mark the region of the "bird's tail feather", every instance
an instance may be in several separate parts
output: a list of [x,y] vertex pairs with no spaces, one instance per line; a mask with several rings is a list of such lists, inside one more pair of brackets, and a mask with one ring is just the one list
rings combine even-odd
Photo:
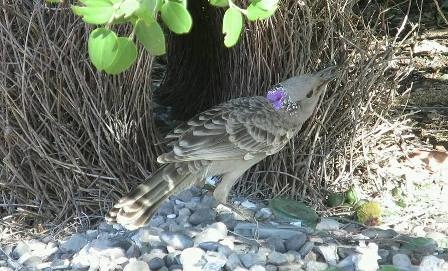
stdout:
[[120,199],[109,212],[106,216],[106,220],[110,223],[119,223],[128,229],[135,229],[145,225],[158,208],[163,201],[175,192],[185,188],[193,184],[199,176],[187,172],[179,173],[176,169],[174,164],[166,164],[152,175],[148,181],[138,186],[126,196]]

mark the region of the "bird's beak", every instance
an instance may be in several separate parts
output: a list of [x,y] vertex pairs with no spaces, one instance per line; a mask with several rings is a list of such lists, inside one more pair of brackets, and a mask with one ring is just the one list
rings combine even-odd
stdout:
[[316,71],[316,75],[320,77],[323,82],[327,83],[335,79],[337,75],[338,67],[336,66],[331,66],[317,72]]

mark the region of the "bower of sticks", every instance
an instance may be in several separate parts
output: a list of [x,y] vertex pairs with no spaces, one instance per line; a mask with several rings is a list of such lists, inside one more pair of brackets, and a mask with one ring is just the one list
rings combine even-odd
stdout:
[[[337,63],[342,68],[338,79],[330,85],[316,112],[304,126],[300,134],[280,153],[268,158],[245,174],[233,191],[251,198],[268,199],[284,196],[300,199],[319,211],[327,211],[322,203],[330,191],[337,191],[350,185],[357,169],[365,164],[364,152],[379,136],[375,131],[392,105],[399,85],[408,71],[396,68],[393,60],[400,43],[407,38],[408,27],[406,20],[399,20],[392,26],[386,19],[386,5],[379,1],[363,3],[351,0],[305,1],[283,0],[273,19],[247,24],[239,44],[233,49],[224,49],[220,28],[209,29],[207,45],[214,44],[213,53],[222,52],[214,67],[196,68],[205,65],[200,58],[194,63],[194,54],[203,51],[190,41],[198,31],[194,27],[190,37],[170,37],[168,56],[153,58],[140,49],[137,63],[129,70],[119,76],[110,76],[95,70],[88,59],[87,40],[90,27],[73,14],[68,3],[53,5],[39,1],[7,0],[0,3],[0,158],[0,226],[19,232],[28,231],[58,234],[73,228],[87,228],[103,220],[104,215],[119,197],[150,176],[157,167],[156,157],[164,151],[163,135],[155,120],[155,93],[178,113],[190,116],[210,106],[234,97],[263,94],[272,85],[294,74],[311,72]],[[214,73],[208,81],[190,85],[186,81],[190,71],[196,71],[198,78],[210,77],[200,72]],[[186,56],[186,51],[191,49],[189,61],[173,62]],[[219,23],[222,11],[214,11]],[[182,41],[190,47],[182,49]],[[192,83],[203,79],[191,79]],[[204,0],[197,3],[207,5]]]

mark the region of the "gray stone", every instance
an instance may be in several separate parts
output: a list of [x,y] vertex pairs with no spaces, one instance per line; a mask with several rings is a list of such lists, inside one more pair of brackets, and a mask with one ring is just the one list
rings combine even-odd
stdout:
[[285,247],[285,242],[281,238],[274,236],[273,236],[266,239],[267,247],[268,247],[272,250],[282,253],[284,253],[288,250]]
[[257,208],[257,205],[255,203],[251,202],[250,201],[246,199],[247,200],[244,200],[241,204],[241,206],[247,209],[251,209],[253,210]]
[[255,219],[263,221],[269,219],[273,215],[272,211],[268,208],[262,208],[255,213]]
[[[166,261],[162,260],[165,259],[167,255],[166,254],[164,250],[160,249],[153,249],[148,253],[146,253],[142,255],[139,259],[148,263],[148,264],[151,263],[155,266],[159,265],[164,266]],[[178,262],[177,260],[176,264]]]
[[264,223],[249,223],[243,222],[245,223],[239,223],[235,226],[234,231],[236,234],[241,235],[245,237],[252,238],[256,237],[261,239],[265,239],[274,236],[284,239],[288,239],[297,234],[297,227],[288,225],[275,225]]
[[110,232],[114,231],[113,226],[112,224],[108,224],[107,222],[103,222],[98,225],[98,229],[101,233],[101,231],[106,232]]
[[180,265],[180,253],[169,253],[171,254],[167,254],[164,258],[164,260],[167,266]]
[[125,251],[127,251],[133,244],[133,242],[129,240],[123,239],[120,240],[120,239],[112,242],[110,246],[113,247],[117,247],[121,248]]
[[163,202],[157,211],[157,213],[161,216],[165,216],[165,217],[170,214],[174,213],[174,207],[172,202],[170,201],[167,201]]
[[273,265],[269,265],[269,264],[265,266],[266,271],[276,271],[278,270],[277,266]]
[[124,267],[123,271],[150,271],[150,269],[147,263],[146,262],[133,259],[131,259],[128,264]]
[[333,219],[327,218],[323,218],[316,226],[316,230],[321,231],[332,231],[339,230],[342,224],[337,221]]
[[361,232],[361,234],[370,238],[371,239],[377,238],[384,239],[391,239],[397,236],[398,234],[398,233],[391,229],[381,230],[383,229],[373,228],[367,228]]
[[188,236],[184,234],[180,233],[166,232],[162,232],[160,235],[160,239],[166,244],[174,248],[182,250],[186,248],[192,247],[194,244],[193,240]]
[[68,259],[60,260],[62,259],[57,259],[57,260],[52,261],[50,266],[51,270],[57,270],[66,269],[70,267],[70,261]]
[[287,257],[289,263],[297,262],[301,261],[301,257],[300,253],[296,251],[291,250],[289,251],[285,254]]
[[225,212],[226,213],[219,213],[216,219],[218,221],[222,222],[226,225],[228,229],[233,230],[238,223],[239,222],[235,219],[235,215],[233,213],[229,213]]
[[183,271],[183,269],[181,265],[172,265],[167,269],[170,271]]
[[163,267],[164,265],[165,264],[163,259],[158,257],[153,257],[148,263],[148,267],[149,265],[150,270],[157,270]]
[[319,262],[315,261],[310,261],[306,263],[305,266],[306,271],[322,271],[328,268],[328,264],[326,263]]
[[218,248],[218,252],[223,255],[227,257],[231,254],[232,254],[233,250],[226,245],[220,245]]
[[212,208],[216,207],[217,203],[216,199],[213,196],[209,195],[204,195],[201,200],[200,205],[203,207],[210,208]]
[[0,267],[0,271],[14,271],[12,268],[8,267]]
[[74,234],[69,238],[64,241],[61,242],[61,244],[60,248],[67,252],[74,251],[78,251],[88,243],[88,238],[87,240],[86,236],[79,234]]
[[302,258],[303,258],[307,255],[308,255],[310,251],[314,248],[314,242],[309,241],[307,242],[302,246],[298,252],[299,252]]
[[214,223],[216,214],[215,214],[214,210],[213,210],[209,208],[200,208],[193,212],[193,214],[189,217],[188,222],[193,225],[206,224]]
[[86,237],[90,240],[96,239],[99,233],[98,230],[87,230],[86,233]]
[[217,251],[220,244],[218,242],[208,241],[207,242],[203,242],[198,245],[200,248],[206,251]]
[[395,254],[392,258],[392,262],[394,266],[405,269],[411,267],[412,264],[410,259],[409,256],[408,256],[404,254]]
[[235,240],[233,236],[227,236],[227,237],[220,241],[219,242],[221,245],[226,246],[233,250],[235,245],[234,243],[234,239]]
[[241,266],[242,264],[240,259],[236,253],[233,253],[228,256],[225,266],[226,270],[231,271],[235,270],[236,268]]
[[227,235],[227,228],[225,224],[221,222],[217,222],[210,225],[196,236],[195,236],[194,240],[196,244],[199,244],[205,242],[217,242],[222,239],[224,239]]
[[138,258],[141,254],[139,247],[134,244],[132,244],[126,251],[126,257],[131,258]]
[[377,261],[381,264],[383,264],[387,263],[389,258],[390,254],[389,250],[383,249],[379,249],[378,251],[378,255],[382,258]]
[[240,259],[243,265],[247,268],[249,268],[254,265],[263,265],[263,267],[266,263],[266,255],[263,254],[265,253],[247,253],[240,256]]
[[327,263],[331,265],[336,265],[339,259],[337,251],[337,246],[334,244],[327,244],[329,245],[325,245],[317,246],[316,250],[322,255]]
[[165,218],[160,215],[154,215],[156,216],[152,217],[149,223],[149,226],[154,227],[158,227],[164,223],[165,223]]
[[14,249],[12,253],[13,257],[17,259],[26,254],[31,252],[31,249],[29,245],[23,241],[19,241]]
[[285,239],[285,244],[286,250],[288,250],[299,251],[300,249],[305,243],[307,239],[307,237],[305,233],[298,233],[291,237],[286,240]]
[[191,270],[195,268],[201,267],[204,265],[205,261],[203,258],[205,254],[205,253],[202,249],[195,247],[189,247],[191,248],[187,248],[181,252],[180,257],[180,261],[182,265],[185,270]]
[[288,256],[285,254],[280,253],[276,251],[272,251],[272,252],[268,254],[267,259],[267,263],[273,264],[279,266],[277,265],[282,265],[288,263]]
[[146,228],[141,228],[135,235],[131,237],[132,240],[137,243],[149,243],[150,246],[155,247],[162,246],[162,240],[160,240],[160,238],[161,230],[157,230],[153,228],[149,228],[145,227]]
[[278,267],[278,271],[298,271],[303,270],[301,264],[290,264],[288,265],[280,266]]
[[188,190],[185,190],[181,192],[176,195],[176,198],[184,202],[190,202],[193,197],[194,196],[191,190],[190,189],[186,189]]
[[[339,268],[344,270],[349,269],[355,268],[355,263],[359,261],[359,258],[357,254],[352,255],[348,256],[340,261],[336,266]],[[361,271],[365,270],[363,269],[361,269]]]
[[225,265],[227,261],[226,257],[218,252],[208,251],[205,256],[206,263],[203,267],[203,270],[212,271],[220,271]]
[[18,259],[18,263],[23,265],[27,267],[36,267],[37,265],[42,263],[42,259],[40,257],[33,255],[30,253],[25,253]]
[[352,255],[357,254],[356,248],[354,247],[339,247],[337,250],[337,252],[340,258],[344,259],[345,258]]
[[178,211],[178,218],[175,220],[180,224],[184,224],[188,221],[191,214],[191,213],[190,209],[187,208],[183,208]]

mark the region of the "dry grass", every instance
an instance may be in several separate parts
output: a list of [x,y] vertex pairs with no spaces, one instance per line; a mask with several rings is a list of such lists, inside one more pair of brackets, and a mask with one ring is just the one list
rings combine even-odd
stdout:
[[[69,222],[77,221],[76,226],[88,226],[92,219],[101,218],[118,196],[146,178],[155,167],[155,158],[160,150],[151,112],[151,95],[153,60],[144,53],[139,56],[137,65],[123,75],[113,77],[98,73],[89,65],[86,51],[86,26],[66,8],[50,8],[35,1],[4,1],[0,5],[0,85],[1,89],[0,104],[0,153],[3,163],[0,174],[0,229],[28,225],[40,230],[63,228]],[[267,198],[281,195],[290,195],[307,200],[319,208],[327,190],[331,187],[340,188],[350,183],[351,176],[363,159],[363,146],[374,139],[375,131],[394,96],[394,90],[403,75],[389,68],[396,43],[394,36],[376,39],[380,29],[385,31],[383,17],[373,12],[370,17],[367,10],[359,10],[354,0],[305,1],[284,1],[281,9],[272,20],[249,25],[239,46],[231,52],[230,67],[223,67],[232,86],[230,91],[215,93],[221,100],[244,95],[262,94],[268,86],[293,74],[315,70],[331,63],[342,64],[342,72],[338,80],[330,87],[312,120],[305,125],[301,134],[282,152],[254,168],[237,187],[237,192]],[[372,10],[377,11],[379,7],[369,4]]]
[[0,169],[0,223],[12,227],[22,225],[37,226],[41,229],[65,227],[65,222],[76,221],[78,226],[87,226],[91,218],[101,218],[112,202],[111,192],[128,190],[149,175],[153,169],[153,162],[158,150],[156,133],[153,129],[151,107],[151,71],[153,67],[153,59],[142,53],[134,67],[123,75],[113,77],[98,73],[90,65],[87,56],[86,25],[72,14],[67,7],[58,8],[50,7],[35,1],[3,1],[0,7],[0,81],[0,126],[2,130],[0,137],[0,156],[3,162]]

